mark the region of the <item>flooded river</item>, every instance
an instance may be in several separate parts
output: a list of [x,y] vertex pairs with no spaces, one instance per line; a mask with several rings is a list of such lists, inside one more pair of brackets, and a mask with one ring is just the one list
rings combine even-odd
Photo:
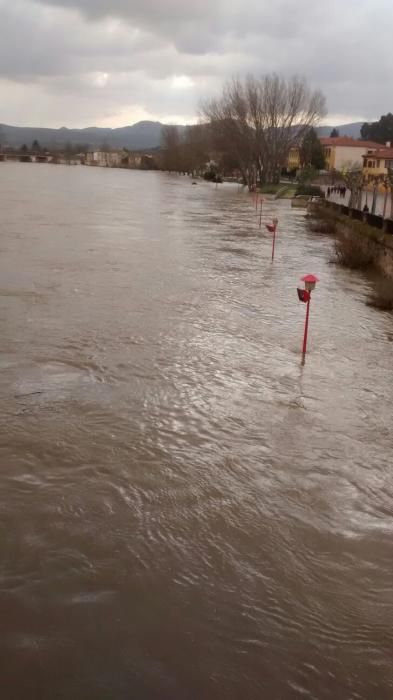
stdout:
[[[0,550],[0,675],[2,700],[289,700],[390,700],[393,696],[393,538],[392,382],[393,318],[366,307],[367,280],[329,264],[332,240],[307,232],[303,211],[292,210],[287,202],[265,203],[265,218],[280,218],[275,264],[270,264],[270,233],[260,233],[250,197],[230,185],[217,187],[163,174],[46,165],[2,164],[0,168],[0,387],[1,391]],[[302,368],[300,352],[305,309],[295,295],[299,277],[311,271],[321,278],[312,303],[308,360]]]

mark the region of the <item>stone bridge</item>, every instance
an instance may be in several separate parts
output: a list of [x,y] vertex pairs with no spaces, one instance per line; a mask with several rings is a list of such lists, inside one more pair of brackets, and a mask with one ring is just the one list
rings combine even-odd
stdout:
[[12,161],[16,162],[41,163],[48,163],[52,161],[53,156],[49,153],[40,153],[27,151],[9,152],[0,152],[0,162]]

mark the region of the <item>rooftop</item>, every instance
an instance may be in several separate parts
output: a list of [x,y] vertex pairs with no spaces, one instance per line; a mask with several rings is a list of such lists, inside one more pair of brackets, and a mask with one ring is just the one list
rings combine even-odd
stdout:
[[393,160],[393,148],[381,147],[380,145],[380,147],[371,153],[366,153],[368,154],[363,155],[363,158],[368,158],[370,157],[380,159],[389,159]]

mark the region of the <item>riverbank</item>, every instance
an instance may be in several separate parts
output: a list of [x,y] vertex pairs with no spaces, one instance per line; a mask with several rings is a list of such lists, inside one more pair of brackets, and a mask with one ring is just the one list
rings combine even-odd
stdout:
[[317,233],[326,234],[334,236],[333,261],[346,268],[368,271],[373,283],[373,290],[368,299],[369,304],[383,310],[393,310],[393,236],[367,223],[342,214],[337,207],[333,208],[324,202],[311,205],[309,217],[309,229]]
[[292,199],[295,195],[298,186],[297,184],[280,182],[281,183],[267,183],[262,185],[257,188],[258,194],[266,195],[270,195],[273,199]]
[[[381,270],[384,274],[393,277],[393,236],[389,233],[376,226],[371,225],[367,221],[347,215],[340,210],[340,207],[333,207],[325,202],[314,204],[311,205],[310,214],[315,218],[324,222],[330,225],[331,232],[340,235],[345,238],[350,238],[357,242],[359,246],[366,244],[374,248],[374,259],[375,266]],[[361,211],[356,213],[361,215]],[[388,220],[388,224],[393,223]]]

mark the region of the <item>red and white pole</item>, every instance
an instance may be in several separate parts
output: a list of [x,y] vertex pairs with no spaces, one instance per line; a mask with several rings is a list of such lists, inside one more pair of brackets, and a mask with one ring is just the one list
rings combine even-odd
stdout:
[[302,356],[303,363],[305,362],[305,358],[307,350],[308,330],[309,324],[310,306],[311,296],[311,292],[308,292],[308,296],[306,314],[303,343]]
[[275,222],[274,224],[273,234],[272,247],[272,263],[274,260],[275,250],[276,232],[277,228],[277,224]]
[[305,289],[298,289],[298,294],[299,300],[307,304],[305,323],[304,330],[302,353],[302,364],[305,365],[305,359],[307,351],[308,332],[309,326],[310,308],[311,296],[311,292],[315,289],[316,283],[320,280],[314,275],[311,274],[303,276],[302,279],[305,283]]
[[273,219],[273,223],[271,224],[266,224],[266,226],[267,230],[273,234],[272,245],[272,261],[273,263],[275,252],[275,248],[276,234],[278,222],[278,219]]

